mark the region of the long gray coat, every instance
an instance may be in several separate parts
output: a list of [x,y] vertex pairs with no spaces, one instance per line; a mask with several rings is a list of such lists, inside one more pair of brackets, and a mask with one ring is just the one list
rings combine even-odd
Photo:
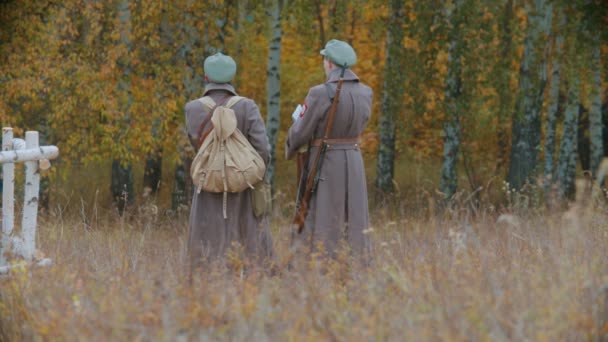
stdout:
[[[196,262],[204,258],[213,258],[223,255],[233,242],[238,242],[243,246],[247,254],[262,259],[270,256],[272,252],[272,243],[270,234],[265,220],[256,218],[253,213],[250,189],[240,193],[229,193],[227,197],[227,219],[223,218],[223,193],[194,192],[190,214],[188,248],[191,260]],[[254,101],[250,99],[242,99],[233,106],[237,120],[237,127],[249,141],[267,164],[270,148],[263,121],[258,108]],[[185,108],[187,133],[194,147],[199,138],[198,134],[201,124],[208,113],[200,101],[194,100],[186,104]],[[229,84],[223,84],[209,83],[205,89],[204,96],[210,96],[217,104],[227,95],[237,95],[234,88]],[[204,129],[205,133],[212,125],[210,121]]]
[[[318,188],[311,198],[310,207],[305,223],[304,232],[298,238],[314,244],[322,243],[328,252],[333,254],[341,241],[348,241],[354,252],[362,252],[368,241],[363,231],[369,226],[368,200],[364,165],[362,155],[358,144],[348,143],[346,144],[332,144],[326,152],[320,176]],[[330,84],[331,91],[325,84],[318,85],[310,89],[305,101],[306,110],[303,115],[289,130],[286,145],[286,155],[288,159],[295,155],[299,147],[308,143],[312,139],[322,138],[327,124],[328,114],[331,103],[331,97],[335,91],[341,70],[337,68],[330,73],[326,83]],[[353,138],[361,135],[370,117],[373,92],[369,87],[359,82],[359,78],[349,69],[346,69],[340,99],[329,138]],[[312,147],[307,170],[311,168],[313,157],[318,147]]]

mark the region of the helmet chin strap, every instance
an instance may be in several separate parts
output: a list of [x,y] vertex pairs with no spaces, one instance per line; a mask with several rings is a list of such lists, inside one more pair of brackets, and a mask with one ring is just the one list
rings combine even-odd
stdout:
[[343,78],[344,76],[345,71],[347,68],[347,64],[346,62],[342,65],[344,66],[339,67],[341,68],[341,73],[340,78]]

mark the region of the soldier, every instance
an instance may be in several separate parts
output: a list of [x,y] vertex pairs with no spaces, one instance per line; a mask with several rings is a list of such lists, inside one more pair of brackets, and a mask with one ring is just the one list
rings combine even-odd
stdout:
[[[255,217],[252,206],[251,190],[247,189],[241,193],[228,193],[226,206],[227,214],[225,219],[223,213],[223,193],[194,192],[189,223],[188,249],[193,267],[205,258],[215,258],[222,255],[235,242],[239,243],[244,249],[248,256],[252,256],[259,261],[270,256],[272,251],[271,237],[265,219]],[[217,105],[224,103],[232,96],[238,95],[230,82],[236,74],[236,63],[231,57],[218,53],[205,59],[204,68],[206,85],[203,96],[210,96]],[[236,103],[233,107],[237,121],[237,127],[243,134],[267,164],[269,159],[270,148],[263,121],[258,108],[253,100],[246,98]],[[209,111],[198,99],[186,103],[185,109],[187,133],[191,143],[197,150],[202,134],[213,127],[210,119],[201,127]]]
[[309,154],[306,170],[310,174],[315,153],[319,149],[328,121],[328,114],[342,71],[343,79],[339,100],[327,142],[328,146],[323,158],[318,185],[311,198],[308,212],[304,222],[304,229],[297,239],[309,242],[312,248],[321,242],[328,253],[334,254],[341,241],[347,241],[355,253],[362,254],[368,242],[363,232],[369,225],[368,202],[364,164],[358,140],[370,117],[373,92],[368,86],[364,85],[350,68],[356,63],[357,58],[354,50],[348,43],[333,39],[320,52],[323,57],[323,66],[327,79],[325,83],[311,88],[299,112],[294,113],[294,122],[289,130],[286,145],[286,157],[289,159],[295,156],[302,147],[308,144]]

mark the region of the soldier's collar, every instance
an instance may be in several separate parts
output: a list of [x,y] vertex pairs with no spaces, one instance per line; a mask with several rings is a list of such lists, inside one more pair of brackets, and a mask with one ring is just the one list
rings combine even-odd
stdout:
[[[339,79],[341,71],[341,67],[340,69],[339,67],[332,70],[329,75],[326,82],[337,82]],[[350,69],[346,69],[344,75],[343,80],[346,81],[359,81],[359,79],[355,73]]]
[[238,95],[235,90],[235,89],[231,84],[227,83],[216,83],[210,82],[205,86],[205,90],[203,96],[207,95],[207,93],[213,90],[224,90],[229,92],[233,94],[234,95]]

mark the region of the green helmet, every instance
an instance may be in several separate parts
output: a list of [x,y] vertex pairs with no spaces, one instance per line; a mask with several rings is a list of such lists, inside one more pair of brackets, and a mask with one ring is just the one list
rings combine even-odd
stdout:
[[326,43],[325,48],[319,52],[320,54],[328,58],[330,61],[339,66],[343,66],[348,67],[352,66],[356,64],[357,58],[356,54],[353,48],[347,43],[343,41],[332,39]]
[[236,64],[234,60],[229,56],[225,55],[221,53],[217,53],[214,55],[210,56],[205,59],[204,64],[204,72],[207,77],[211,82],[220,83],[227,83],[231,81],[235,75],[236,71]]

